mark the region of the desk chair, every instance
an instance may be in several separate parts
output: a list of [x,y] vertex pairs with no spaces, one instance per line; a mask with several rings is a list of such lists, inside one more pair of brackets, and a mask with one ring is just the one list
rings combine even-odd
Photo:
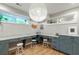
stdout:
[[43,47],[49,47],[48,39],[43,39]]
[[9,47],[8,54],[11,55],[15,55],[16,53],[16,49],[17,45],[16,47],[17,42],[15,41],[11,41],[13,42],[9,42]]
[[22,54],[23,54],[23,43],[18,43],[16,49],[16,54],[19,54],[17,55]]
[[36,37],[32,38],[32,47],[36,46],[37,42]]
[[9,55],[12,55],[16,53],[16,47],[13,47],[9,49],[8,52]]

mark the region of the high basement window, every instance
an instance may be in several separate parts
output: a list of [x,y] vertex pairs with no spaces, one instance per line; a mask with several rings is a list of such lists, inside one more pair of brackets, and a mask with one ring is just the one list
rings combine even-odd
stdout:
[[11,23],[20,24],[29,24],[29,18],[24,16],[17,16],[4,12],[0,12],[0,18],[1,22],[7,23]]
[[22,17],[17,17],[16,19],[16,23],[19,24],[26,24],[27,20],[26,18]]

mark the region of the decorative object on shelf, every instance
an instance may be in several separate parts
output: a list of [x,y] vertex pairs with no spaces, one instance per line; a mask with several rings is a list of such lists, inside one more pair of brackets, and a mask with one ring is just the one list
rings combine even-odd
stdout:
[[52,23],[57,23],[57,20],[53,19],[52,18]]
[[29,9],[29,15],[31,19],[35,22],[42,22],[46,19],[47,15],[47,9],[45,5],[46,4],[38,3],[34,3],[33,5],[32,3]]
[[[78,13],[79,12],[74,11],[69,13],[68,13],[54,17],[53,17],[49,20],[46,22],[50,24],[55,23],[60,24],[73,23],[77,23]],[[52,20],[51,21],[51,19],[52,19]]]
[[77,12],[72,12],[67,14],[66,14],[62,16],[61,15],[60,22],[63,23],[73,23],[77,22]]
[[57,36],[59,36],[59,33],[54,34]]
[[43,24],[41,24],[40,27],[41,30],[45,29],[44,28]]
[[32,23],[32,28],[35,29],[39,26],[35,23]]
[[57,21],[58,18],[54,17],[55,18],[51,18],[48,20],[47,21],[48,24],[57,23],[58,19]]
[[52,24],[53,23],[52,20],[48,20],[47,23]]

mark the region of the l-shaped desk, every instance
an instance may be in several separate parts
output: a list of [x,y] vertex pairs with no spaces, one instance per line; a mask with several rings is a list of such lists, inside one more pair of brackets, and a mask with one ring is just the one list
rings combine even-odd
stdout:
[[[8,51],[10,47],[11,49],[11,47],[16,45],[17,42],[23,42],[24,44],[27,43],[31,42],[32,40],[31,41],[32,37],[35,37],[37,35],[18,35],[16,36],[9,36],[0,38],[0,55],[8,55]],[[39,37],[48,38],[49,38],[49,36],[43,35],[39,35]],[[51,42],[50,39],[49,41]],[[26,42],[25,43],[25,41],[26,41]]]
[[[41,37],[49,39],[49,41],[51,44],[51,48],[53,48],[59,51],[63,52],[67,54],[70,54],[75,55],[75,54],[79,55],[79,36],[75,36],[61,35],[57,36],[53,35],[39,35],[39,37]],[[18,40],[19,42],[23,42],[26,41],[26,43],[32,42],[31,41],[32,37],[37,36],[35,35],[17,35],[19,36],[5,37],[0,38],[0,55],[8,55],[8,51],[10,47],[11,49],[11,44],[13,44],[13,41],[14,43],[15,41],[14,46],[16,42],[17,44]]]
[[[0,39],[0,55],[8,55],[8,51],[10,47],[11,49],[11,45],[14,46],[17,42],[22,42],[24,40],[28,41],[29,43],[30,41],[30,39],[32,36],[36,36],[34,35],[16,35],[18,36],[14,36],[2,37]],[[14,45],[12,45],[13,43]]]

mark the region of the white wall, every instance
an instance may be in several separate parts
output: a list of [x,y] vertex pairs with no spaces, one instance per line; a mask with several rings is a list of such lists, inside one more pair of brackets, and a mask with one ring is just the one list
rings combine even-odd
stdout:
[[54,34],[59,33],[61,35],[68,35],[68,27],[71,26],[77,26],[77,24],[53,24],[51,25],[44,25],[44,30],[42,30],[42,34],[47,35],[56,35]]
[[[34,28],[33,30],[30,24],[28,25],[16,24],[4,23],[0,26],[1,28],[0,29],[0,37],[15,36],[20,35],[34,35],[35,33]],[[1,27],[1,26],[2,26],[3,27]]]
[[[53,35],[56,33],[59,33],[61,35],[68,35],[68,27],[73,26],[77,26],[78,30],[78,35],[79,33],[79,16],[78,16],[77,21],[77,23],[67,24],[57,24],[45,25],[44,23],[44,30],[42,30],[42,34]],[[61,15],[65,15],[64,14],[76,11],[78,12],[78,15],[79,15],[79,7],[77,8],[76,8],[64,11],[53,15],[52,17],[56,17]]]
[[[23,34],[27,35],[31,35],[36,33],[35,32],[32,28],[30,23],[29,25],[18,24],[4,23],[2,23],[2,26],[0,23],[0,37],[14,36],[21,35],[25,35]],[[0,4],[0,9],[1,11],[5,11],[13,14],[18,16],[22,15],[26,16],[28,15],[24,12],[17,9],[12,8],[8,6],[6,6],[2,4]]]

